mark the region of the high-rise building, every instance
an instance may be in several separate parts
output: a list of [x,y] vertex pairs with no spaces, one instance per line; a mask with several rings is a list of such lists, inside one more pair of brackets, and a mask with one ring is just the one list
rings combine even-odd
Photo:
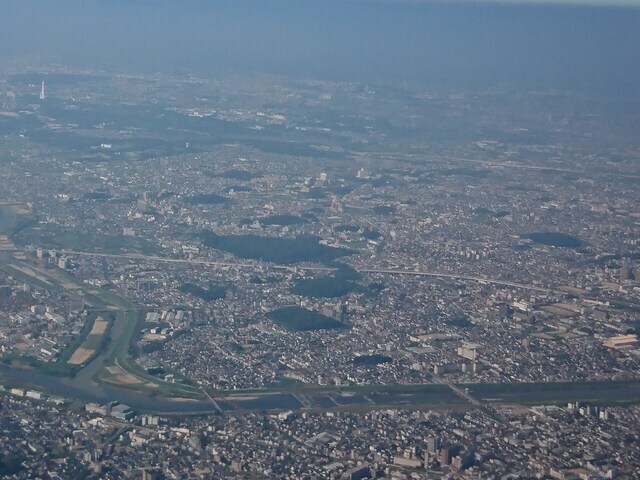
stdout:
[[457,349],[457,354],[467,359],[474,361],[478,358],[478,350],[481,345],[474,343],[466,342]]
[[437,436],[429,436],[427,440],[427,449],[429,453],[433,454],[437,453],[440,447],[440,438]]
[[0,288],[0,301],[7,300],[11,297],[12,291],[11,286],[7,285],[1,285]]
[[631,280],[634,278],[633,271],[633,269],[630,263],[626,262],[621,266],[619,274],[619,278],[621,282]]
[[362,168],[358,170],[356,177],[359,179],[367,179],[369,178],[369,174],[366,169]]
[[451,462],[451,449],[449,448],[442,448],[439,453],[439,461],[440,465],[445,466],[450,464]]

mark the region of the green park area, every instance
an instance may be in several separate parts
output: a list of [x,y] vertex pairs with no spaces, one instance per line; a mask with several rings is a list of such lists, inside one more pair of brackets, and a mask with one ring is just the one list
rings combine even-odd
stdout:
[[278,325],[290,331],[307,331],[322,330],[341,329],[348,328],[349,325],[319,313],[297,306],[285,306],[268,313],[268,318]]
[[303,262],[317,262],[328,263],[342,257],[357,253],[348,249],[331,247],[321,244],[318,237],[308,236],[293,238],[268,237],[253,235],[218,235],[210,231],[203,231],[202,236],[202,241],[205,246],[230,253],[237,257],[271,262],[279,264],[291,264]]
[[15,245],[28,246],[38,246],[46,248],[75,250],[79,251],[112,253],[133,252],[145,254],[157,254],[159,250],[157,245],[146,239],[134,236],[116,235],[93,232],[69,231],[55,225],[31,225],[14,236]]
[[535,232],[528,235],[528,238],[533,242],[541,245],[558,247],[569,248],[578,248],[584,245],[580,239],[572,235],[560,232]]
[[508,403],[529,405],[542,404],[563,404],[567,402],[588,402],[596,404],[614,404],[637,403],[640,398],[640,380],[615,380],[611,381],[582,381],[560,382],[514,383],[493,383],[461,384],[460,387],[468,389],[469,393],[477,399],[494,403]]
[[300,280],[290,291],[297,295],[314,298],[334,298],[344,296],[359,288],[357,284],[340,276],[330,276],[324,277]]
[[213,282],[210,282],[207,288],[205,288],[193,283],[186,283],[180,286],[180,291],[201,299],[208,302],[224,298],[227,291],[226,287],[217,284]]

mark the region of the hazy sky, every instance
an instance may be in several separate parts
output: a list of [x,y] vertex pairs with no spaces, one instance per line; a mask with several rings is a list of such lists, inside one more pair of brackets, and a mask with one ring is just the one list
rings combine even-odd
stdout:
[[[492,2],[514,4],[535,4],[558,5],[579,5],[614,6],[640,6],[640,0],[449,0],[452,1],[475,2],[485,3]],[[415,1],[420,2],[433,1],[431,0],[396,0],[399,1]]]
[[[564,88],[588,88],[616,92],[639,91],[636,79],[640,77],[640,8],[532,5],[526,0],[510,0],[510,5],[476,1],[364,0],[183,0],[5,0],[0,17],[0,56],[115,70],[152,71],[194,70],[214,75],[226,72],[263,71],[280,74],[375,83],[411,81],[434,86],[482,86],[508,84]],[[639,0],[599,0],[599,4],[638,4]],[[560,0],[543,0],[547,3],[567,3]],[[573,0],[582,3],[594,3],[590,0]]]

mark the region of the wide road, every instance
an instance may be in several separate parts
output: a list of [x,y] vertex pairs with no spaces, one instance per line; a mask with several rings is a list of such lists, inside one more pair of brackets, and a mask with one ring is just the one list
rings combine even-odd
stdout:
[[[266,267],[250,262],[225,262],[196,259],[184,259],[163,257],[133,253],[116,254],[93,252],[88,252],[62,249],[61,253],[66,256],[79,256],[105,258],[111,258],[123,260],[139,260],[152,262],[197,265],[221,267],[257,269],[269,268],[276,270],[322,272],[333,272],[336,268],[312,266],[295,266],[270,264]],[[431,277],[498,285],[534,291],[540,293],[550,293],[557,290],[536,285],[513,282],[501,279],[483,277],[454,273],[445,273],[399,269],[356,269],[360,273],[394,275]]]
[[489,160],[426,154],[405,154],[393,152],[351,152],[351,154],[362,158],[369,156],[392,158],[400,160],[403,159],[410,161],[421,160],[429,160],[421,165],[427,166],[431,163],[444,163],[450,166],[453,162],[473,164],[484,167],[492,167],[541,171],[551,171],[561,173],[566,173],[575,174],[588,177],[602,176],[637,179],[640,179],[640,175],[632,173],[614,171],[610,170],[604,171],[597,171],[587,168],[582,169],[576,168],[566,168],[549,165],[539,165],[522,163],[506,162],[498,162]]

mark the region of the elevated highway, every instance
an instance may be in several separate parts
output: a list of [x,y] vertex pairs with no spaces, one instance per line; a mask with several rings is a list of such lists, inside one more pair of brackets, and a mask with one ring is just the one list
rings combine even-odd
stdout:
[[[250,262],[227,262],[198,259],[184,259],[163,257],[133,253],[114,254],[95,252],[87,252],[71,250],[60,250],[65,256],[79,256],[103,258],[111,258],[123,260],[135,260],[164,263],[199,265],[218,267],[254,269],[258,270],[265,269],[292,271],[329,272],[336,270],[330,267],[310,266],[297,266],[270,264],[263,266]],[[497,285],[523,289],[543,293],[553,293],[556,289],[548,288],[537,285],[514,282],[501,279],[454,273],[445,273],[415,270],[399,269],[366,268],[356,270],[360,273],[411,276],[442,278],[456,280]]]

